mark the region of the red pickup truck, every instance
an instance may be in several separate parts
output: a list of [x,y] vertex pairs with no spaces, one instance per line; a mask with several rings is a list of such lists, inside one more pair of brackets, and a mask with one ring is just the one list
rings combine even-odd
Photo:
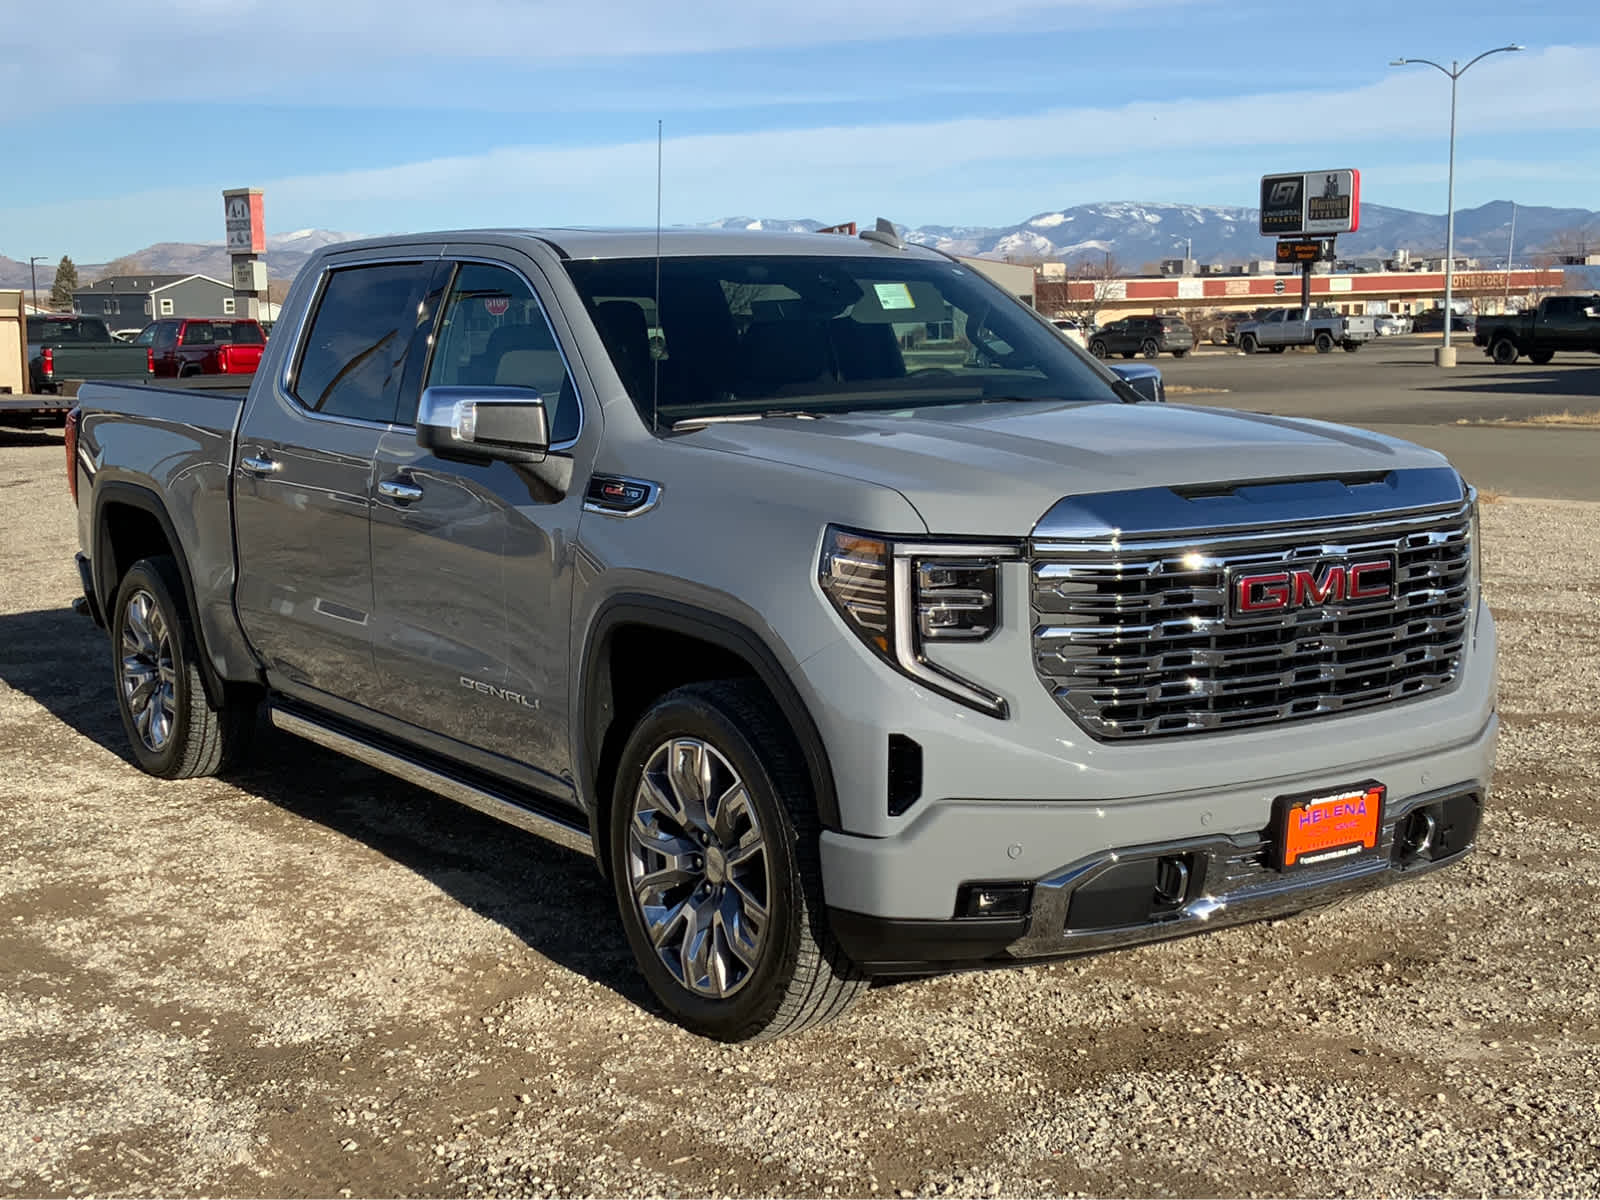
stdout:
[[178,378],[204,374],[252,374],[257,369],[267,337],[256,319],[173,318],[156,321],[145,327],[135,338],[133,344],[147,348],[151,373],[157,378]]

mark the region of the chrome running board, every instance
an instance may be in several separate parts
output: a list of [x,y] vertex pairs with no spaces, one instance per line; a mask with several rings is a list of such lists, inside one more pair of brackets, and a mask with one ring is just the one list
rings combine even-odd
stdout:
[[273,726],[471,808],[483,814],[522,829],[568,849],[593,858],[593,841],[587,828],[545,814],[425,766],[345,732],[275,706],[269,712]]

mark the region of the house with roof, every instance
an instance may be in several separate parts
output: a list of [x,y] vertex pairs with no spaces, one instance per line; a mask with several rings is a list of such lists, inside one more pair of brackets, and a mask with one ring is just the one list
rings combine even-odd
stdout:
[[138,328],[160,317],[219,317],[235,315],[236,304],[232,284],[200,274],[156,274],[143,273],[105,277],[73,290],[73,308],[77,314],[102,317],[111,328]]

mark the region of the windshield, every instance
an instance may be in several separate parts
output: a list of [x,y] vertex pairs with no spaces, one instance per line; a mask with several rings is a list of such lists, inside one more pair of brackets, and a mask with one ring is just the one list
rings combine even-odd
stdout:
[[740,255],[727,257],[667,258],[660,262],[660,313],[655,309],[655,259],[586,260],[566,264],[629,394],[648,422],[658,372],[659,422],[663,425],[705,417],[757,414],[770,411],[813,413],[965,403],[996,399],[1114,401],[1119,398],[1101,371],[1017,301],[973,271],[954,262],[865,256],[860,258]]

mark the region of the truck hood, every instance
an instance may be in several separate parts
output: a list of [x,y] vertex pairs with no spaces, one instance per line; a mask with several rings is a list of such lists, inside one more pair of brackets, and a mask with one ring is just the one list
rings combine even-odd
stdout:
[[683,436],[696,446],[885,486],[900,492],[918,511],[932,534],[1023,537],[1060,498],[1149,487],[1323,477],[1446,464],[1442,455],[1403,441],[1334,424],[1251,413],[1167,404],[1008,402],[807,418],[778,418],[716,424]]

